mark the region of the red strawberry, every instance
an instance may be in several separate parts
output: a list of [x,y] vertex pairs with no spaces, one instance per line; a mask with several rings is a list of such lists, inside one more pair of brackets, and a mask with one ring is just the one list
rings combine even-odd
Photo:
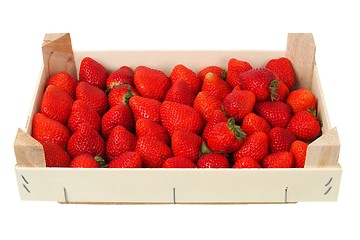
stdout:
[[258,102],[255,104],[254,111],[256,113],[260,116],[267,120],[272,127],[281,127],[285,128],[289,122],[292,116],[292,113],[290,107],[286,104],[282,102],[274,101],[276,102],[269,101],[265,101],[263,102]]
[[212,127],[218,123],[223,122],[227,122],[228,120],[227,116],[225,114],[222,110],[215,110],[209,117],[203,132],[202,135],[203,138],[206,139],[207,139],[210,131]]
[[135,135],[130,132],[125,128],[122,126],[118,125],[113,128],[106,143],[106,155],[109,161],[111,161],[121,154],[125,152],[134,151],[136,146],[136,142],[137,140]]
[[175,81],[167,93],[165,97],[165,101],[171,101],[181,103],[192,107],[195,99],[195,95],[191,88],[189,86],[184,80],[180,79],[176,81]]
[[88,124],[85,123],[80,125],[70,138],[67,145],[67,150],[71,157],[73,158],[83,153],[88,153],[94,156],[100,155],[98,156],[105,157],[105,145],[104,141],[100,135]]
[[232,168],[261,168],[260,164],[252,158],[250,157],[245,156],[243,157],[239,157],[235,163]]
[[162,168],[196,168],[196,165],[189,159],[185,157],[182,157],[177,156],[169,158],[163,163]]
[[206,74],[204,78],[201,90],[203,92],[208,92],[214,97],[222,101],[228,93],[229,94],[232,90],[232,88],[229,84],[214,73],[210,72],[211,73]]
[[53,76],[47,81],[46,86],[47,87],[50,85],[54,85],[59,88],[69,93],[70,96],[74,99],[75,99],[75,90],[78,83],[78,80],[70,75],[66,72],[60,72]]
[[134,128],[134,121],[132,113],[129,107],[128,107],[124,105],[115,105],[115,106],[109,109],[103,116],[101,120],[101,125],[102,135],[104,138],[108,138],[112,130],[115,126],[120,125],[124,127],[129,131],[132,131]]
[[171,147],[174,156],[185,157],[195,162],[199,157],[201,150],[202,143],[203,141],[201,137],[194,133],[181,130],[180,130],[173,132],[171,143]]
[[218,99],[213,96],[208,92],[199,92],[196,97],[194,101],[194,109],[196,109],[201,115],[204,119],[206,121],[207,121],[211,114],[216,110],[221,110],[222,102]]
[[170,79],[173,85],[176,81],[177,81],[181,79],[185,81],[187,83],[194,93],[195,94],[196,94],[200,91],[201,87],[201,82],[199,78],[197,76],[192,70],[181,64],[178,64],[173,68],[171,73],[170,75]]
[[79,83],[76,88],[76,99],[81,100],[82,100],[87,104],[96,110],[99,114],[101,117],[108,109],[108,101],[107,96],[104,91],[86,82],[79,82]]
[[108,77],[108,73],[104,66],[99,63],[93,59],[89,57],[84,57],[86,58],[83,58],[80,64],[79,76],[79,80],[82,81],[88,82],[92,85],[101,89],[105,89],[107,77]]
[[197,162],[197,167],[200,168],[229,168],[229,162],[226,156],[222,154],[213,153],[209,153],[199,158],[199,159]]
[[130,85],[128,84],[123,84],[112,88],[109,93],[108,96],[108,100],[110,108],[116,105],[120,104],[124,105],[128,105],[129,101],[129,99],[133,96],[140,96],[140,95],[137,90]]
[[66,146],[71,134],[69,130],[69,129],[59,122],[48,117],[41,113],[35,113],[32,124],[32,136],[37,140],[40,142],[49,142],[56,143],[62,146]]
[[252,111],[256,101],[256,97],[254,93],[252,91],[244,90],[240,90],[240,88],[239,87],[235,87],[232,92],[225,97],[223,102],[224,110],[229,116],[234,118],[236,122],[238,122],[242,121],[245,116],[246,115]]
[[88,153],[82,153],[74,158],[71,162],[70,165],[71,168],[94,168],[105,167],[106,165],[105,161],[99,156],[94,156]]
[[287,127],[289,130],[293,132],[298,140],[307,141],[312,141],[318,137],[320,135],[321,131],[321,126],[318,120],[310,111],[305,110],[297,113],[292,117]]
[[138,91],[143,97],[152,98],[161,101],[164,99],[167,92],[171,86],[170,82],[168,78],[162,71],[144,66],[137,66],[134,72],[134,83]]
[[232,156],[235,163],[240,157],[249,156],[247,157],[252,157],[255,161],[260,162],[268,153],[268,138],[266,134],[262,132],[255,132],[244,139],[242,144],[239,149],[235,152],[234,152]]
[[210,72],[214,74],[220,78],[224,80],[226,79],[226,71],[223,69],[217,66],[209,66],[204,68],[200,71],[199,71],[197,75],[200,80],[203,81],[207,73],[211,73]]
[[290,151],[294,158],[295,162],[295,167],[300,168],[304,168],[306,157],[307,150],[308,144],[302,141],[298,140],[297,140],[293,142],[291,146]]
[[316,100],[316,98],[311,90],[302,88],[303,89],[298,89],[291,92],[288,97],[286,103],[290,106],[294,113],[305,110],[312,110],[310,111],[316,110],[317,105]]
[[55,143],[45,142],[42,145],[44,150],[46,165],[46,167],[68,167],[70,163],[71,159],[69,155],[64,149],[65,148]]
[[85,123],[89,124],[92,128],[98,132],[100,132],[101,120],[101,119],[97,111],[88,105],[82,100],[76,100],[73,104],[70,116],[68,122],[68,128],[73,132],[75,132],[80,125],[84,123]]
[[255,132],[260,131],[266,133],[268,133],[269,132],[271,128],[268,122],[263,118],[252,112],[246,115],[245,115],[244,119],[243,119],[241,127],[244,133],[247,133],[245,134],[250,135]]
[[291,144],[292,144],[296,139],[295,135],[289,130],[284,128],[277,127],[273,127],[268,134],[269,144],[269,149],[271,153],[275,152],[286,151],[290,151]]
[[266,156],[262,162],[262,166],[265,168],[293,168],[294,166],[294,161],[293,157],[291,153],[286,151],[284,152],[280,152],[272,153],[267,156]]
[[49,85],[46,89],[42,99],[40,108],[40,112],[51,118],[60,122],[65,125],[67,122],[69,118],[71,111],[72,105],[74,101],[73,99],[66,91],[59,88],[53,85]]
[[134,76],[133,72],[131,68],[127,66],[123,66],[118,69],[112,72],[108,77],[106,81],[106,87],[107,89],[111,89],[117,86],[124,84],[134,85]]
[[142,137],[138,139],[136,146],[136,152],[138,152],[142,158],[143,160],[143,167],[148,168],[161,168],[165,160],[171,157],[172,157],[172,152],[170,148],[164,143],[147,137]]
[[226,80],[233,88],[240,84],[240,82],[239,75],[247,71],[252,69],[252,67],[248,62],[235,59],[236,58],[231,58],[228,63],[228,71],[226,76]]
[[146,136],[150,139],[161,141],[168,145],[170,144],[170,137],[166,129],[161,125],[149,119],[141,118],[136,121],[136,135],[138,138]]
[[149,119],[155,122],[160,123],[160,112],[161,104],[162,103],[157,100],[149,98],[147,98],[139,96],[132,96],[129,101],[129,105],[133,113],[135,122],[139,119],[144,118]]
[[272,80],[269,87],[270,89],[270,97],[271,101],[280,101],[285,102],[287,98],[289,95],[289,90],[285,84],[285,83],[279,80]]
[[284,82],[288,88],[289,89],[291,90],[294,85],[295,81],[295,73],[292,66],[291,62],[286,58],[283,57],[278,59],[273,59],[268,62],[265,67],[269,69],[275,73],[278,79]]
[[111,168],[141,168],[142,166],[142,159],[139,154],[140,153],[134,152],[124,152],[119,155],[109,163],[108,167]]

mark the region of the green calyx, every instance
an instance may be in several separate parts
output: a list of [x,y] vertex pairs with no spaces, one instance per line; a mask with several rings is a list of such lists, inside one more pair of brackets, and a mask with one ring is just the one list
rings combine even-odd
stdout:
[[98,155],[94,157],[94,158],[98,164],[100,168],[106,168],[108,166],[106,162],[101,156]]
[[207,145],[205,141],[203,141],[201,147],[200,157],[207,154],[211,153],[211,151],[209,147]]
[[270,89],[270,93],[271,101],[274,101],[278,99],[279,98],[279,94],[276,92],[278,88],[278,84],[280,80],[275,80],[271,81],[269,88]]
[[228,126],[229,130],[233,132],[235,136],[238,141],[242,141],[246,136],[246,133],[243,132],[240,126],[236,125],[235,122],[234,118],[229,118],[228,122]]
[[130,99],[133,95],[132,91],[130,86],[129,86],[127,91],[124,97],[124,102],[126,105],[127,106],[129,105],[129,101]]
[[222,70],[221,75],[221,79],[226,80],[227,73],[226,70]]

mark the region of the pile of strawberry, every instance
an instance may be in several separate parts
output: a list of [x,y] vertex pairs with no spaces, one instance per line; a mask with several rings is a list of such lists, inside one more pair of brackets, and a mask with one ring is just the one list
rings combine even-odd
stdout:
[[197,74],[182,64],[176,65],[168,76],[160,70],[138,65],[134,70],[124,65],[110,74],[105,67],[90,57],[86,57],[80,62],[79,81],[65,72],[58,73],[47,81],[39,112],[34,115],[31,135],[43,145],[47,167],[58,167],[161,168],[281,168],[304,167],[307,145],[321,134],[321,126],[316,116],[316,99],[311,90],[303,89],[293,90],[296,78],[290,61],[286,58],[272,59],[264,67],[254,68],[247,62],[233,58],[229,60],[227,72],[222,68],[215,66],[206,67]]

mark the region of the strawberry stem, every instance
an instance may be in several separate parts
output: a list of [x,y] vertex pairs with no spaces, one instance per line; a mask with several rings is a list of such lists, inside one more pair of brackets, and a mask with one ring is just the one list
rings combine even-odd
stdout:
[[221,79],[226,80],[227,73],[226,70],[222,70],[221,75]]
[[233,132],[238,141],[242,141],[246,136],[246,133],[243,132],[240,126],[236,125],[235,123],[235,119],[233,118],[229,118],[228,122],[228,126],[229,130]]

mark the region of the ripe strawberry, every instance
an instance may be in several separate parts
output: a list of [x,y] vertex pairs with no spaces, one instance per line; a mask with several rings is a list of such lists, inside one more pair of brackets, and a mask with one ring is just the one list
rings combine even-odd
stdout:
[[109,163],[108,167],[111,168],[141,168],[142,166],[142,159],[139,154],[140,153],[134,152],[124,152],[119,155]]
[[277,127],[273,127],[268,134],[269,144],[269,149],[271,153],[285,151],[290,151],[291,144],[296,140],[296,138],[294,134],[289,130],[285,128]]
[[108,100],[110,108],[116,105],[120,104],[124,105],[128,105],[129,103],[130,98],[133,96],[140,96],[139,92],[133,87],[131,85],[127,84],[121,84],[123,85],[116,86],[111,89],[108,95]]
[[71,159],[69,155],[64,149],[64,147],[59,145],[59,144],[47,142],[43,142],[42,144],[44,151],[45,157],[46,167],[68,167],[70,163]]
[[245,116],[242,122],[241,128],[245,134],[250,135],[255,132],[260,131],[266,133],[268,133],[269,132],[271,128],[268,122],[263,118],[252,112],[245,115]]
[[291,153],[289,152],[283,151],[285,152],[280,152],[272,153],[268,155],[264,158],[262,162],[262,166],[265,168],[293,168],[294,166],[294,159]]
[[136,146],[136,152],[138,152],[142,158],[143,160],[143,167],[148,168],[161,168],[165,160],[171,157],[172,157],[172,152],[170,148],[164,143],[147,137],[142,137],[138,139]]
[[199,159],[197,162],[197,167],[200,168],[229,168],[229,162],[226,156],[222,154],[214,153],[209,153],[199,158]]
[[292,91],[289,95],[286,102],[291,108],[294,113],[294,114],[300,111],[307,110],[312,110],[310,111],[316,110],[317,105],[316,100],[316,98],[311,90],[302,88]]
[[109,109],[103,116],[101,120],[101,124],[102,136],[106,139],[108,138],[112,130],[115,126],[120,125],[124,127],[129,131],[132,131],[134,128],[134,121],[132,113],[129,107],[128,107],[124,105],[115,105],[115,106]]
[[231,58],[228,62],[228,71],[226,76],[226,80],[233,88],[239,85],[240,83],[239,75],[247,71],[252,69],[252,67],[248,62],[239,60],[234,58]]
[[59,72],[48,80],[46,84],[46,88],[50,85],[54,85],[59,88],[69,93],[70,96],[74,99],[75,99],[75,90],[78,83],[78,80],[70,75],[66,72]]
[[245,156],[243,157],[239,157],[235,163],[232,168],[261,168],[260,164],[252,158],[250,157]]
[[200,71],[199,71],[197,75],[201,82],[202,80],[202,83],[207,73],[211,73],[210,72],[214,74],[220,78],[224,80],[226,79],[226,71],[223,69],[217,66],[209,66],[204,68]]
[[129,105],[133,113],[135,122],[140,118],[144,118],[149,119],[155,122],[160,123],[160,114],[161,102],[157,100],[149,98],[138,96],[132,96],[129,101]]
[[228,94],[232,91],[232,87],[225,81],[220,77],[214,73],[210,72],[211,73],[206,74],[204,78],[201,90],[203,92],[208,92],[214,97],[222,101],[225,97]]
[[273,127],[281,127],[285,128],[289,122],[292,116],[292,113],[290,107],[286,104],[282,102],[277,101],[271,102],[273,101],[265,101],[263,102],[258,102],[256,103],[254,108],[254,112],[268,121],[272,128]]
[[242,90],[238,87],[235,87],[232,92],[225,97],[223,102],[224,110],[229,116],[234,118],[236,122],[238,122],[242,121],[245,116],[246,115],[252,111],[256,101],[256,97],[254,93],[251,91],[246,90]]
[[270,97],[271,101],[280,101],[285,102],[287,98],[289,95],[289,90],[285,83],[279,80],[272,80],[269,87],[270,89]]
[[186,157],[194,162],[198,159],[201,151],[202,142],[203,142],[202,138],[196,134],[191,132],[180,130],[178,130],[173,133],[171,141],[171,147],[174,156],[182,157]]
[[162,125],[166,128],[171,135],[177,130],[184,130],[192,132],[198,134],[202,131],[204,126],[204,122],[199,112],[195,109],[183,104],[167,101],[165,101],[161,104],[160,115]]
[[59,88],[54,85],[49,85],[46,89],[42,99],[40,108],[40,112],[51,118],[60,122],[65,125],[67,122],[69,118],[71,111],[72,105],[74,101],[72,97],[65,91]]
[[100,134],[101,119],[97,111],[88,105],[82,100],[77,100],[73,103],[71,113],[68,122],[68,128],[73,132],[75,132],[80,125],[84,123],[88,124],[95,130]]
[[136,144],[137,139],[135,135],[128,131],[127,129],[120,125],[118,125],[113,128],[106,142],[106,155],[109,161],[111,161],[116,158],[116,157],[122,153],[126,152],[133,151],[135,150]]
[[87,82],[96,87],[101,89],[105,89],[107,77],[108,77],[108,73],[104,66],[99,63],[93,59],[89,57],[84,57],[86,58],[83,58],[80,64],[79,76],[79,80]]
[[295,167],[300,168],[304,168],[306,157],[306,155],[308,144],[302,141],[298,140],[297,140],[293,142],[291,146],[290,151],[294,158],[295,162]]
[[84,123],[79,126],[77,130],[73,133],[69,139],[67,146],[67,150],[71,157],[73,158],[83,153],[88,153],[94,156],[100,155],[98,156],[105,157],[105,145],[104,141],[100,135],[88,124]]
[[321,126],[318,119],[309,111],[305,110],[297,113],[292,117],[287,127],[289,130],[293,132],[298,140],[307,141],[312,141],[318,137],[320,135],[321,131]]
[[123,66],[119,68],[111,73],[108,77],[106,81],[106,89],[111,89],[117,86],[119,86],[123,84],[128,84],[134,86],[134,76],[133,72],[131,68],[127,66]]
[[94,156],[88,153],[82,153],[74,158],[70,163],[70,167],[73,168],[94,168],[105,167],[106,165],[104,159],[99,156]]
[[151,98],[161,101],[164,99],[167,92],[171,86],[171,84],[168,78],[162,71],[144,66],[139,66],[135,68],[134,75],[134,83],[136,88],[140,94],[144,97]]
[[223,122],[227,122],[228,120],[227,116],[225,114],[222,110],[215,110],[209,117],[203,132],[202,135],[202,137],[206,140],[208,137],[210,131],[212,127],[218,123]]
[[204,119],[206,121],[207,121],[211,114],[216,110],[221,110],[222,102],[218,99],[213,96],[208,92],[199,92],[196,97],[194,101],[194,109],[196,109],[201,115]]
[[249,156],[247,157],[252,157],[255,161],[260,162],[268,153],[268,138],[266,134],[262,132],[255,132],[244,139],[241,146],[240,147],[236,152],[234,152],[232,156],[235,163],[240,157]]
[[101,117],[108,109],[108,101],[107,96],[104,91],[86,82],[79,82],[79,83],[76,88],[76,99],[78,100],[82,100],[87,104],[96,110],[99,114]]
[[164,142],[165,144],[170,145],[170,137],[166,129],[161,125],[149,119],[141,118],[137,120],[135,126],[137,139],[138,138],[146,136],[150,139],[152,139]]
[[170,76],[171,83],[173,84],[177,81],[181,79],[185,81],[189,86],[192,90],[194,94],[196,94],[200,91],[201,87],[201,82],[199,78],[197,76],[192,70],[181,64],[178,64],[173,68],[171,73]]
[[278,59],[273,59],[268,62],[265,67],[269,69],[275,73],[278,79],[284,82],[290,91],[293,87],[295,82],[295,73],[292,66],[291,62],[286,58],[283,57]]
[[32,136],[38,141],[42,143],[45,142],[49,142],[56,143],[62,146],[66,146],[71,134],[68,128],[59,122],[48,117],[41,113],[35,113],[32,124]]
[[169,158],[163,163],[162,168],[196,168],[196,165],[189,159],[185,157],[182,157],[177,156]]
[[195,95],[191,88],[189,86],[184,80],[180,79],[176,81],[175,81],[171,87],[168,91],[165,97],[165,101],[171,101],[181,103],[192,107],[195,99]]

